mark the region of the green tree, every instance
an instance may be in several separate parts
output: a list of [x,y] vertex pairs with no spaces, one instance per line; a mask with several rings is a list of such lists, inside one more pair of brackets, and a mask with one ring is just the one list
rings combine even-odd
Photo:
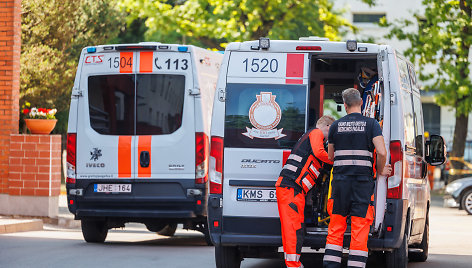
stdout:
[[[332,2],[328,0],[198,0],[176,0],[172,1],[160,0],[119,0],[122,8],[130,14],[128,20],[145,19],[148,30],[146,34],[147,38],[160,37],[159,41],[166,42],[179,42],[186,37],[188,43],[201,44],[207,47],[221,49],[227,42],[253,40],[262,37],[269,37],[275,39],[297,39],[301,36],[315,35],[328,37],[332,40],[339,40],[341,34],[345,31],[354,29],[347,20],[341,17],[339,13],[334,10]],[[373,0],[364,0],[369,3]]]
[[[438,104],[455,108],[455,124],[453,145],[451,156],[462,157],[464,154],[465,142],[467,135],[469,114],[472,110],[472,85],[470,77],[470,67],[469,56],[472,39],[472,12],[471,8],[472,0],[423,0],[422,4],[425,8],[424,13],[415,13],[411,20],[397,21],[389,25],[385,20],[382,25],[391,27],[391,32],[388,37],[395,37],[401,40],[408,40],[412,44],[404,53],[413,62],[420,67],[420,79],[427,82],[426,89],[439,89],[439,94],[435,96]],[[409,28],[415,30],[408,32],[404,30]],[[433,68],[432,72],[426,71]]]
[[102,44],[117,36],[120,31],[124,26],[125,14],[120,11],[112,0],[22,0],[22,41],[20,87],[20,103],[29,102],[34,106],[49,108],[56,107],[58,111],[59,122],[55,132],[60,133],[65,132],[70,96],[79,57],[82,48],[89,45]]

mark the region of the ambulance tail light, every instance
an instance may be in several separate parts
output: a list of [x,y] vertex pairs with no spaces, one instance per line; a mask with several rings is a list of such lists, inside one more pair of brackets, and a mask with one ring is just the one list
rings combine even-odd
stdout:
[[222,174],[223,166],[223,137],[213,136],[211,138],[210,162],[210,169],[209,173],[210,181],[210,194],[222,194],[223,172]]
[[197,132],[195,135],[195,146],[196,150],[195,159],[196,163],[195,176],[195,184],[205,184],[208,180],[208,168],[209,146],[209,142],[208,137],[205,133],[201,132]]
[[403,181],[403,152],[401,142],[397,140],[390,143],[390,150],[392,170],[392,174],[388,177],[388,181],[387,198],[398,199],[402,199]]
[[76,137],[77,139],[76,133],[68,133],[67,136],[67,176],[66,183],[71,184],[75,184],[76,180]]

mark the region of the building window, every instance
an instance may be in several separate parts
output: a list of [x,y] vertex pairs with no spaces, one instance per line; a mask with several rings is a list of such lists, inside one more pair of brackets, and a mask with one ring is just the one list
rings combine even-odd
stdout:
[[377,23],[379,22],[381,18],[385,17],[387,15],[384,13],[354,13],[353,16],[353,23]]

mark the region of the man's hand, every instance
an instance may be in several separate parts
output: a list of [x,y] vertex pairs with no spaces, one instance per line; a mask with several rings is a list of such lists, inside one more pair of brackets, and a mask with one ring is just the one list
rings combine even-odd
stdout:
[[385,176],[389,176],[391,174],[392,170],[392,168],[390,164],[389,164],[385,165],[385,166],[380,174],[380,175]]

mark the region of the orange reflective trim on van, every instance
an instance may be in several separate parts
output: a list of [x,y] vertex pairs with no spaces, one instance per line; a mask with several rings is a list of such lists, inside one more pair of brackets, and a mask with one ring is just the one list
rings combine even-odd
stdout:
[[[139,136],[138,139],[138,177],[150,177],[151,175],[151,161],[152,157],[151,152],[151,146],[152,136]],[[142,167],[140,163],[140,159],[142,150],[143,151],[145,151],[149,152],[149,166],[145,167]]]
[[133,69],[133,52],[120,52],[120,73],[132,73]]
[[119,136],[118,153],[118,177],[121,178],[125,177],[127,178],[131,177],[132,163],[131,159],[132,151],[132,137],[130,136]]
[[147,52],[140,52],[140,56],[139,65],[140,65],[139,70],[140,73],[151,73],[153,69],[153,52],[145,51]]

